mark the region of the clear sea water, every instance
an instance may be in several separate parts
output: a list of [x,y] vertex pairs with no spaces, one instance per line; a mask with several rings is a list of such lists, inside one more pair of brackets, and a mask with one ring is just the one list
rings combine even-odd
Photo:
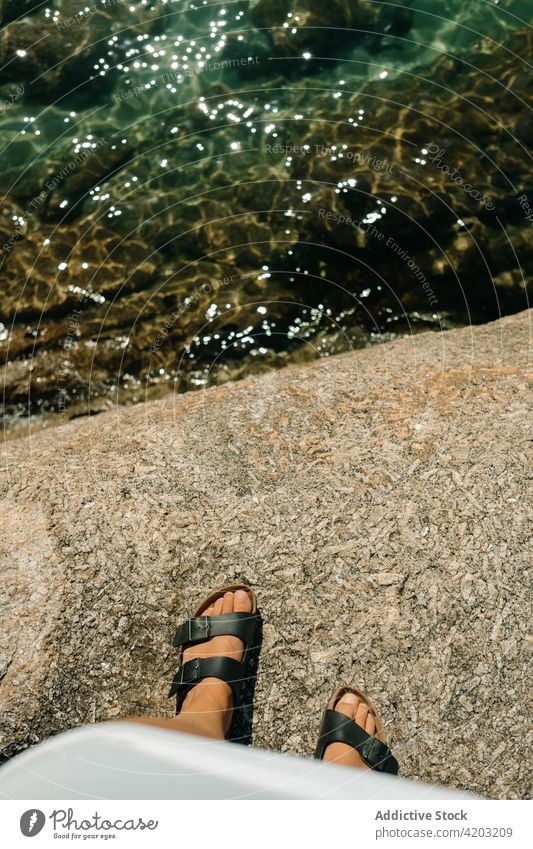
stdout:
[[527,308],[533,219],[531,80],[531,0],[418,0],[399,2],[297,0],[136,2],[0,0],[1,289],[0,340],[5,429],[8,434],[125,404],[199,388],[421,332],[484,322]]

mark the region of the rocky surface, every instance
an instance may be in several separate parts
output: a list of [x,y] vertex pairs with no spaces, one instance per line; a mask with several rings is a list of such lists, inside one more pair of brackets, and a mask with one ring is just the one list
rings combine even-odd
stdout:
[[170,643],[174,627],[208,591],[227,582],[247,580],[257,588],[265,625],[255,705],[255,745],[308,755],[312,752],[322,706],[333,687],[345,679],[367,690],[381,709],[404,775],[499,797],[525,797],[529,792],[526,658],[528,570],[526,509],[527,371],[532,313],[523,313],[489,325],[440,334],[430,333],[229,385],[80,420],[4,445],[2,459],[2,627],[0,642],[2,746],[8,756],[65,728],[136,713],[171,714],[166,694],[176,659]]

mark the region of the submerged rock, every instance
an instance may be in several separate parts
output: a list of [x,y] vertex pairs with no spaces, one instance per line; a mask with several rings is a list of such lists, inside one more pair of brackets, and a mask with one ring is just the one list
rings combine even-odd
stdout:
[[32,13],[38,10],[42,5],[42,0],[0,0],[0,25],[4,24]]
[[[41,93],[58,95],[71,93],[78,86],[82,86],[95,78],[95,61],[101,54],[101,40],[109,34],[108,19],[104,14],[98,12],[91,15],[85,26],[74,25],[61,29],[56,22],[42,13],[12,21],[0,31],[0,61],[2,65],[2,78],[7,81],[28,80],[27,93],[35,97]],[[104,81],[98,81],[101,88]]]
[[[71,726],[136,714],[172,714],[173,706],[165,696],[178,658],[170,643],[175,627],[210,589],[245,580],[257,588],[263,620],[283,638],[264,640],[254,705],[256,746],[312,755],[323,705],[339,681],[352,681],[370,694],[382,713],[404,776],[475,791],[490,798],[526,798],[529,791],[526,655],[529,599],[523,577],[529,566],[527,510],[528,467],[524,429],[532,401],[526,381],[532,315],[530,311],[486,326],[422,335],[254,379],[78,421],[3,446],[0,468],[0,557],[3,626],[0,632],[1,745],[4,758]],[[502,769],[501,758],[489,757],[481,770],[473,751],[498,752],[505,746],[514,753]],[[509,693],[513,695],[512,720],[509,724]]]
[[83,100],[91,95],[95,104],[109,94],[118,75],[117,65],[127,56],[135,36],[135,27],[140,26],[143,32],[163,32],[165,17],[156,1],[133,10],[124,3],[112,0],[108,4],[90,5],[83,0],[66,0],[55,13],[48,9],[36,8],[31,16],[7,18],[8,23],[0,29],[0,82],[26,81],[25,96],[30,99],[45,97],[53,100],[67,98],[75,102],[77,98]]
[[269,33],[275,50],[278,56],[286,55],[296,59],[302,51],[312,54],[306,59],[313,59],[313,53],[321,59],[329,61],[342,48],[364,40],[368,32],[373,32],[378,20],[378,14],[374,5],[366,0],[282,0],[259,0],[251,9],[251,19],[256,27],[266,29]]
[[93,130],[91,141],[81,145],[79,139],[76,144],[68,143],[54,152],[48,161],[48,175],[43,187],[47,193],[46,203],[43,207],[41,214],[42,220],[59,219],[63,223],[71,218],[80,216],[89,197],[89,191],[105,180],[117,176],[124,164],[130,160],[134,154],[134,146],[111,126],[103,126],[97,134]]

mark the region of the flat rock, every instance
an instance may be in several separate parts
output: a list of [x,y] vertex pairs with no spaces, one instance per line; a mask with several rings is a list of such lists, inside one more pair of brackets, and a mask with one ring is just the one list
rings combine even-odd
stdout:
[[311,755],[317,733],[320,709],[339,682],[354,682],[378,703],[404,775],[502,798],[527,797],[528,732],[525,677],[528,612],[527,415],[531,399],[527,389],[531,311],[487,325],[441,333],[428,333],[232,384],[86,418],[3,445],[1,483],[2,628],[0,642],[2,745],[6,757],[71,726],[139,713],[172,715],[166,692],[177,659],[170,643],[174,627],[209,591],[228,582],[249,581],[256,587],[266,627],[255,698],[254,741],[257,746]]

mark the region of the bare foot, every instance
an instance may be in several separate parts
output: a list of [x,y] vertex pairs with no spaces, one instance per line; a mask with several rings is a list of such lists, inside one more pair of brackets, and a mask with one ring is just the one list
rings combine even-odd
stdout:
[[[228,683],[215,678],[205,678],[190,690],[183,703],[180,715],[195,715],[199,718],[211,721],[219,726],[221,737],[225,737],[230,727],[233,707],[233,693]],[[203,643],[189,647],[183,651],[183,664],[198,658],[220,657],[224,656],[239,661],[243,660],[244,644],[240,638],[231,636],[217,636]],[[244,589],[233,592],[227,592],[201,615],[212,616],[234,612],[251,612],[252,607],[250,597]]]
[[[335,710],[343,714],[354,721],[370,735],[374,735],[376,730],[374,719],[367,706],[354,693],[345,693],[335,706]],[[354,748],[344,743],[331,743],[326,748],[323,759],[325,762],[329,762],[344,766],[370,769]]]

